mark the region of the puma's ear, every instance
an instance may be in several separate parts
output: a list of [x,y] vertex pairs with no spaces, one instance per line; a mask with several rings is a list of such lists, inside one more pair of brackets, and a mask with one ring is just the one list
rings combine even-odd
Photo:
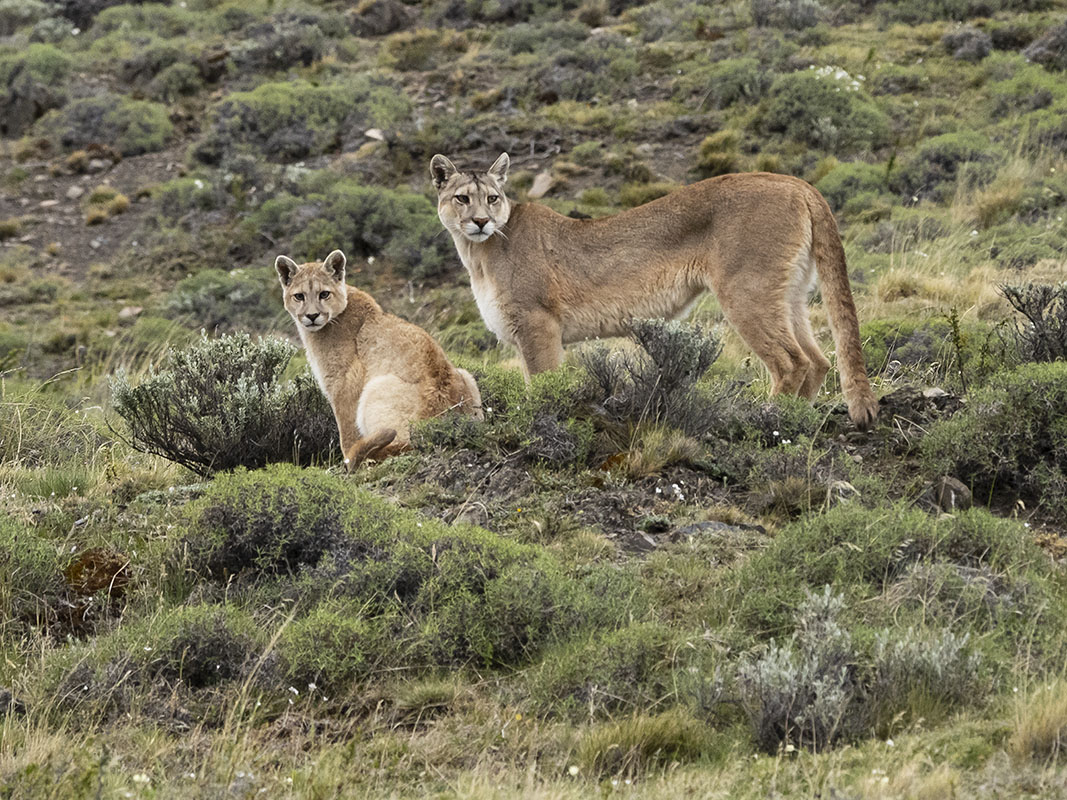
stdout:
[[342,251],[338,249],[331,252],[323,262],[323,266],[337,281],[344,282],[345,276],[346,258]]
[[458,171],[452,162],[446,157],[440,154],[433,156],[430,167],[432,180],[436,189],[440,190],[448,181]]
[[488,171],[488,174],[497,180],[501,184],[505,183],[507,179],[507,174],[510,164],[510,160],[509,156],[506,152],[501,154]]
[[291,281],[293,276],[299,269],[298,265],[291,259],[284,255],[280,255],[276,258],[275,267],[283,287],[288,286]]

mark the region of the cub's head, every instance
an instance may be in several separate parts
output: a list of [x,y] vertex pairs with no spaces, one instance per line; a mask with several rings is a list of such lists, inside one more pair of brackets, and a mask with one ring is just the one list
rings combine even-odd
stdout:
[[300,327],[309,332],[318,331],[346,309],[347,303],[347,291],[345,285],[346,258],[340,250],[333,250],[323,262],[311,262],[299,265],[285,255],[279,255],[274,263],[283,288],[283,296],[285,307]]
[[504,191],[510,160],[507,153],[503,153],[486,172],[459,172],[450,160],[441,154],[435,155],[431,161],[431,176],[438,193],[438,215],[445,227],[453,234],[460,234],[472,242],[483,242],[502,229],[509,219],[511,207]]

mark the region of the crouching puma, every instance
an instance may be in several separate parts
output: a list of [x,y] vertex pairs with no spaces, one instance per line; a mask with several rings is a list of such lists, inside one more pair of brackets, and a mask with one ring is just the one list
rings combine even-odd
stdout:
[[697,182],[637,208],[596,220],[574,220],[536,203],[511,205],[504,191],[510,157],[505,152],[487,171],[460,172],[446,156],[434,155],[430,172],[438,194],[438,213],[470,275],[473,292],[486,326],[501,340],[517,346],[525,375],[555,368],[561,363],[564,344],[592,338],[623,335],[631,318],[682,317],[705,290],[714,292],[728,321],[766,365],[772,378],[772,393],[795,393],[812,400],[820,389],[829,366],[812,333],[807,306],[808,295],[817,276],[835,340],[843,390],[852,420],[862,428],[871,425],[879,408],[865,371],[856,312],[849,284],[844,251],[833,214],[822,195],[808,183],[792,177],[767,173],[731,174]]
[[369,294],[345,284],[346,257],[340,250],[333,250],[324,261],[299,264],[281,254],[274,263],[283,288],[285,307],[295,321],[314,375],[332,407],[338,428],[342,453],[349,471],[368,458],[381,459],[409,447],[411,422],[432,417],[454,408],[482,420],[480,393],[471,374],[452,365],[436,341],[420,327],[384,312]]

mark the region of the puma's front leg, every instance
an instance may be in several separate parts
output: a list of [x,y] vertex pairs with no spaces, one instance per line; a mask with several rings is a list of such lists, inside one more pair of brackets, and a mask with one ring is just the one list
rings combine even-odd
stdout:
[[347,466],[352,450],[362,437],[356,423],[359,394],[343,388],[330,396],[331,405],[338,429],[341,452]]
[[557,368],[563,361],[563,348],[560,322],[556,317],[543,309],[526,315],[517,328],[515,334],[524,376],[528,384],[531,375]]

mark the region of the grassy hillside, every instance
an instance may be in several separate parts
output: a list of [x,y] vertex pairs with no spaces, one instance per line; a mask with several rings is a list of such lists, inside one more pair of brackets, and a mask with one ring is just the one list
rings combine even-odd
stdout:
[[[839,797],[843,798],[1066,797],[1067,673],[1067,3],[1056,0],[637,2],[630,0],[245,1],[118,4],[108,0],[0,0],[0,797]],[[851,427],[833,375],[816,404],[769,398],[767,376],[706,297],[685,324],[640,323],[631,339],[574,347],[564,368],[524,388],[514,355],[484,328],[453,246],[437,220],[427,165],[435,152],[483,169],[509,151],[513,200],[547,186],[542,201],[563,213],[601,217],[718,173],[760,169],[797,175],[817,185],[839,216],[859,312],[866,361],[884,411],[869,433]],[[276,254],[318,259],[338,246],[350,256],[349,280],[433,334],[481,386],[487,422],[448,418],[420,425],[413,452],[344,476],[332,418],[297,348],[271,265]],[[825,312],[816,299],[812,322],[833,359]]]

